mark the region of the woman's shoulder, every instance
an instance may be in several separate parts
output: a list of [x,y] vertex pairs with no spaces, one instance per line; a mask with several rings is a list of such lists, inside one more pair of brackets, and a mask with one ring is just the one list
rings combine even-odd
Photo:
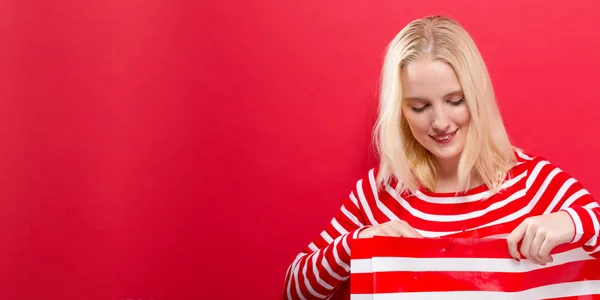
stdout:
[[515,166],[523,165],[529,167],[533,167],[539,163],[544,161],[547,162],[547,159],[543,157],[530,152],[528,152],[518,148],[515,148],[514,151],[516,159],[516,162]]
[[545,169],[547,173],[548,170],[558,169],[558,171],[562,171],[559,167],[546,157],[538,155],[515,148],[516,163],[513,168],[513,170],[517,169],[522,170],[527,170],[530,175],[538,174],[540,172],[544,172]]
[[366,169],[366,172],[363,172],[363,176],[357,178],[355,190],[362,190],[362,192],[369,191],[370,196],[374,196],[377,194],[385,193],[386,190],[392,189],[396,189],[399,183],[397,179],[393,176],[389,176],[389,175],[385,178],[379,178],[381,167],[382,166],[378,163]]
[[535,155],[522,149],[514,147],[514,153],[516,157],[517,164],[521,163],[525,163],[529,162],[534,161],[539,157]]

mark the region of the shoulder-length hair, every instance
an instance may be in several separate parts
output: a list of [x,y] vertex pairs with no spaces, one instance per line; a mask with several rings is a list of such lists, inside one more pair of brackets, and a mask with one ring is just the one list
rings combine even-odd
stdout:
[[431,153],[418,143],[412,134],[402,112],[403,90],[401,79],[401,69],[411,62],[424,58],[444,62],[452,67],[460,82],[471,119],[465,144],[458,167],[458,192],[468,191],[472,172],[476,170],[492,193],[498,192],[509,170],[516,159],[513,148],[506,131],[497,105],[490,77],[482,57],[472,38],[460,24],[448,18],[440,16],[431,16],[412,21],[396,35],[387,47],[382,69],[378,117],[374,130],[374,142],[380,162],[376,179],[379,189],[395,180],[399,183],[395,188],[399,193],[409,191],[413,193],[419,188],[423,187],[433,191],[436,184],[437,166]]

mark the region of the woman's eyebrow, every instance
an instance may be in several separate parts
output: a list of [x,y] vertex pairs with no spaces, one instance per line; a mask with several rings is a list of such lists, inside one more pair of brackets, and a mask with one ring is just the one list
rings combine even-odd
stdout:
[[445,96],[443,97],[446,98],[452,96],[458,95],[462,95],[463,93],[463,91],[462,90],[459,90],[449,93]]
[[[428,99],[426,98],[420,97],[416,97],[410,96],[412,97],[405,97],[404,99],[408,101],[428,101]],[[444,96],[444,98],[446,98],[457,95],[462,95],[463,93],[463,91],[462,90],[458,90],[449,93]]]

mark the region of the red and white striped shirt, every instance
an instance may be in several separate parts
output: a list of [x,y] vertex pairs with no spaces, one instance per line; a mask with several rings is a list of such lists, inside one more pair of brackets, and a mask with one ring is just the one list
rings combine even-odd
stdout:
[[[357,182],[356,186],[325,230],[296,257],[288,269],[285,280],[284,299],[326,299],[332,296],[350,276],[350,246],[360,230],[366,227],[400,219],[407,222],[424,237],[453,236],[467,231],[474,232],[478,237],[506,236],[527,217],[562,211],[568,212],[574,223],[576,231],[572,243],[578,243],[587,251],[594,251],[600,244],[598,239],[600,228],[600,206],[583,186],[576,180],[560,169],[541,157],[533,157],[516,150],[517,162],[499,192],[489,198],[489,191],[485,185],[480,186],[463,193],[435,193],[422,189],[413,194],[398,194],[392,187],[388,186],[378,192],[375,183],[376,169],[370,170],[367,176]],[[498,232],[498,228],[502,228],[503,232]]]

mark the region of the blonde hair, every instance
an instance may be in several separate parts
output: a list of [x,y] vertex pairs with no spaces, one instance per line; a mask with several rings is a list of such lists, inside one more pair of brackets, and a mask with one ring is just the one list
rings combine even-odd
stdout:
[[379,110],[379,114],[374,130],[374,140],[380,160],[379,171],[376,179],[379,189],[395,180],[399,183],[395,188],[399,193],[409,191],[414,193],[418,188],[423,187],[433,191],[435,187],[437,168],[433,157],[412,135],[402,111],[402,93],[401,69],[409,63],[425,57],[444,62],[452,67],[461,84],[471,119],[465,144],[458,167],[458,189],[463,192],[469,189],[472,170],[476,170],[487,187],[492,191],[491,195],[499,191],[506,176],[516,159],[512,146],[507,134],[496,102],[492,85],[486,66],[472,38],[457,22],[443,16],[431,16],[413,21],[400,31],[387,47],[382,70]]

